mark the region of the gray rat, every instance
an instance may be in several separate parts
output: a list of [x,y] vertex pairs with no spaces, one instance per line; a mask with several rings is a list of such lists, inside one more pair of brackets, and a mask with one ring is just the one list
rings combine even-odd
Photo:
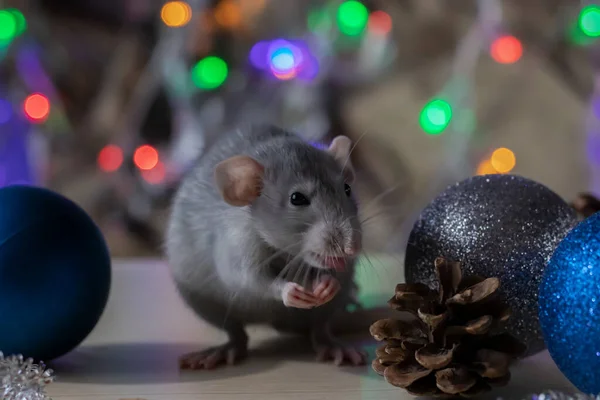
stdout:
[[351,142],[345,135],[336,137],[328,148],[320,149],[306,142],[295,134],[270,125],[255,125],[248,128],[231,131],[218,138],[184,178],[174,198],[166,238],[166,253],[174,281],[184,301],[202,319],[227,333],[229,339],[226,344],[185,355],[180,360],[181,368],[213,368],[223,363],[232,364],[246,357],[248,340],[244,326],[251,324],[269,324],[280,331],[306,334],[310,336],[319,360],[333,360],[337,365],[346,362],[356,365],[365,363],[366,355],[361,349],[341,345],[331,334],[329,324],[335,312],[342,311],[352,301],[354,261],[361,248],[361,227],[358,215],[358,206],[350,187],[355,175],[349,161]]

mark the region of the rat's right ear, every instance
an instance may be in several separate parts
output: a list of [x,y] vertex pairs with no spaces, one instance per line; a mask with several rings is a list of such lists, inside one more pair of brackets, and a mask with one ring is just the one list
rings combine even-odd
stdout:
[[216,165],[214,175],[216,184],[225,202],[233,206],[242,207],[251,204],[260,194],[262,189],[264,168],[261,164],[252,158],[247,156],[235,156],[221,162]]

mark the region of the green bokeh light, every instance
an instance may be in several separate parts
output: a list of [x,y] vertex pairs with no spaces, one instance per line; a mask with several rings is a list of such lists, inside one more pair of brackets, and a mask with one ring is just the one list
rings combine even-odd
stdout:
[[421,127],[427,134],[436,135],[443,132],[449,124],[452,118],[452,109],[449,103],[440,99],[434,99],[425,105],[420,115],[420,123]]
[[344,34],[351,36],[359,35],[364,31],[368,21],[369,15],[367,8],[363,4],[358,1],[353,0],[349,0],[340,5],[337,12],[337,22],[339,30]]
[[324,8],[319,8],[311,11],[308,16],[308,27],[310,31],[314,33],[327,32],[332,28],[333,24],[331,16],[328,9]]
[[27,23],[25,18],[21,11],[13,8],[11,9],[10,9],[5,10],[9,12],[13,15],[16,25],[16,30],[15,34],[16,36],[20,35],[25,31],[27,27]]
[[199,61],[192,69],[192,79],[194,83],[198,88],[208,90],[217,88],[223,84],[227,78],[228,74],[228,67],[225,61],[218,57],[210,56]]
[[600,6],[594,5],[589,5],[582,9],[579,18],[579,26],[582,32],[586,35],[590,37],[600,37]]
[[12,40],[17,34],[17,21],[14,15],[10,11],[6,10],[0,10],[0,42],[6,42]]

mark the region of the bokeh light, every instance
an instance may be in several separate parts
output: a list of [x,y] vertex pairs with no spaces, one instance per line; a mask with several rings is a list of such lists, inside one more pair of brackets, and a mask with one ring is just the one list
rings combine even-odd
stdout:
[[383,11],[375,11],[370,14],[368,21],[368,28],[369,32],[375,34],[384,36],[389,34],[392,29],[392,19],[390,15]]
[[600,6],[596,5],[588,5],[581,10],[578,21],[578,24],[582,32],[586,35],[590,37],[600,37]]
[[141,175],[144,180],[148,183],[154,185],[160,184],[165,180],[166,174],[166,170],[165,166],[163,162],[158,161],[154,167],[150,169],[141,171]]
[[105,172],[114,172],[118,170],[121,166],[124,160],[123,151],[119,146],[113,145],[106,145],[99,153],[97,159],[97,163],[100,169]]
[[11,118],[12,114],[12,107],[11,103],[7,100],[3,99],[0,99],[0,125],[7,123]]
[[199,61],[192,69],[192,80],[198,88],[206,90],[216,89],[224,83],[228,75],[228,67],[225,61],[218,57],[214,56],[209,56]]
[[42,122],[46,120],[50,112],[50,102],[47,97],[39,93],[35,93],[28,96],[23,103],[23,107],[25,114],[29,120],[33,122],[38,123]]
[[17,34],[18,29],[17,25],[17,21],[14,15],[8,10],[0,10],[0,41],[2,42],[11,41]]
[[428,134],[435,135],[443,132],[449,124],[452,118],[452,108],[447,101],[440,99],[434,99],[425,105],[420,114],[420,124],[422,129]]
[[22,12],[17,9],[13,8],[12,8],[5,10],[12,14],[14,18],[14,20],[16,24],[16,30],[15,34],[16,36],[20,35],[25,31],[27,27],[27,23],[25,17]]
[[242,14],[240,6],[232,0],[222,0],[217,6],[214,11],[214,17],[217,22],[222,26],[229,28],[235,28],[241,25],[242,21]]
[[479,165],[476,172],[477,175],[484,175],[497,174],[498,172],[494,167],[491,162],[490,158],[485,158],[487,159],[482,160]]
[[515,36],[502,36],[497,38],[492,42],[490,50],[490,55],[496,62],[504,64],[511,64],[516,62],[522,57],[523,49],[521,42]]
[[142,145],[135,150],[133,157],[134,164],[141,170],[150,170],[154,168],[158,164],[159,160],[159,155],[157,150],[153,147],[149,145]]
[[172,27],[181,27],[186,25],[191,20],[192,16],[192,10],[189,4],[183,1],[171,1],[164,4],[161,10],[161,19],[167,26]]
[[307,22],[308,28],[311,32],[316,33],[325,33],[330,31],[333,27],[333,20],[332,16],[329,11],[325,6],[320,8],[316,8],[310,11],[308,17]]
[[266,71],[279,80],[287,80],[297,78],[303,80],[312,80],[317,76],[319,69],[318,61],[314,56],[305,42],[301,40],[292,40],[277,39],[270,41],[262,41],[257,43],[252,47],[249,57],[251,64],[257,69]]
[[497,148],[492,154],[490,161],[494,169],[499,173],[507,173],[511,171],[515,167],[516,163],[516,158],[514,152],[507,148]]
[[361,34],[364,30],[367,24],[369,16],[368,10],[361,2],[354,0],[349,0],[342,3],[339,7],[337,13],[337,22],[339,30],[344,34],[350,36],[356,36]]

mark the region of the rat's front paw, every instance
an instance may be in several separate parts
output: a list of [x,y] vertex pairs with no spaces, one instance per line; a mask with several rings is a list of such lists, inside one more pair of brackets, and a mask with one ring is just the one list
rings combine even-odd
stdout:
[[332,300],[339,291],[341,286],[338,280],[331,276],[327,275],[319,278],[313,285],[313,295],[317,297],[320,302],[320,304],[324,304]]
[[321,300],[313,294],[309,292],[300,285],[292,282],[287,282],[284,286],[282,290],[282,299],[285,306],[288,307],[307,309],[313,308],[321,304]]

